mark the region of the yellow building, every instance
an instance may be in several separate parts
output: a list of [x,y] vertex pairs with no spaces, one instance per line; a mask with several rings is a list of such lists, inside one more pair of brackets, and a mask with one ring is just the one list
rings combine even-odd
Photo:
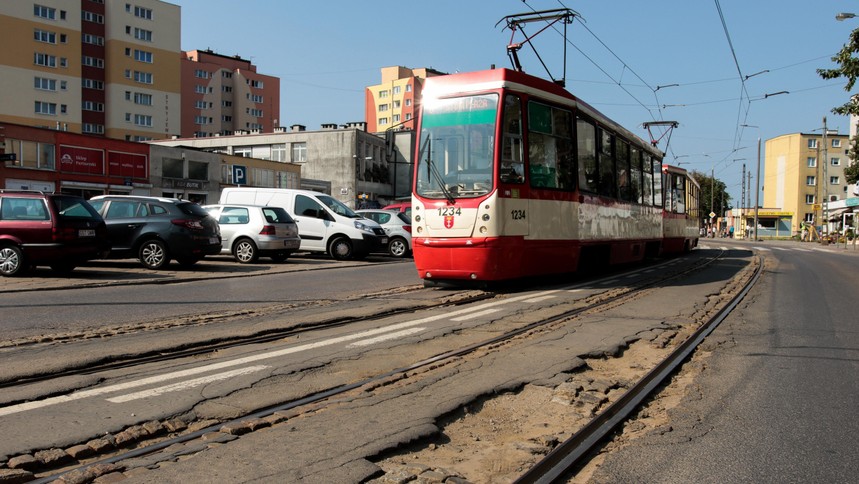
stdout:
[[138,0],[133,3],[117,0],[71,2],[67,0],[0,1],[0,91],[6,93],[0,106],[0,121],[135,141],[166,138],[180,133],[180,7],[160,0]]
[[792,235],[800,234],[802,221],[818,226],[822,225],[827,202],[841,200],[848,197],[848,185],[844,176],[844,169],[849,163],[847,152],[849,141],[849,136],[830,133],[824,134],[791,133],[770,139],[765,142],[765,160],[762,180],[763,206],[776,208],[782,212],[794,213],[791,222]]
[[417,103],[421,98],[423,83],[426,78],[445,74],[436,70],[425,68],[412,69],[400,66],[381,68],[381,84],[370,86],[365,89],[365,114],[368,132],[375,133],[383,132],[390,128],[401,129],[415,129],[414,121],[416,117]]

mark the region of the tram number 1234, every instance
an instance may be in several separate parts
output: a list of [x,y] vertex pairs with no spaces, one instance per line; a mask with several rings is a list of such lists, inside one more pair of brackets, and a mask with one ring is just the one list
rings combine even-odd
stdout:
[[524,220],[526,217],[526,211],[524,210],[513,210],[512,209],[511,214],[513,220]]
[[438,210],[438,216],[461,216],[461,208],[457,207],[439,207]]

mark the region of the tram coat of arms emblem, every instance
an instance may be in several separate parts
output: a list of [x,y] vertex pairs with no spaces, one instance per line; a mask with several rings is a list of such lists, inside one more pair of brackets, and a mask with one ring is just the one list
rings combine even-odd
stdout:
[[449,229],[453,228],[454,224],[454,216],[450,215],[444,217],[444,228]]

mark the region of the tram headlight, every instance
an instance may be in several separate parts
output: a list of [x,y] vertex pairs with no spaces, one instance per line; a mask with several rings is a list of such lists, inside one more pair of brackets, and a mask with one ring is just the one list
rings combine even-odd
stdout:
[[421,216],[417,214],[413,216],[416,223],[420,223],[421,221]]
[[482,215],[482,219],[484,222],[488,222],[490,219],[491,218],[489,214],[487,213],[486,213]]

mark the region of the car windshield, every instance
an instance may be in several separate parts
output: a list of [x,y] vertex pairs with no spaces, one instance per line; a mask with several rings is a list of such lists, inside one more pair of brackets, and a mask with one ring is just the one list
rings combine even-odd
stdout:
[[59,196],[52,198],[60,218],[68,218],[83,219],[98,220],[102,218],[91,205],[82,198],[74,197]]
[[176,205],[184,213],[188,215],[204,216],[208,216],[209,214],[203,207],[195,203],[189,202],[183,202]]
[[450,200],[461,197],[475,197],[487,194],[492,189],[496,117],[498,109],[498,96],[493,94],[471,96],[424,101],[421,125],[420,148],[418,156],[416,190],[419,195],[429,198]]
[[351,209],[345,205],[341,202],[337,200],[332,197],[325,195],[321,195],[316,198],[331,210],[337,214],[351,218],[361,218],[361,216],[357,214]]

